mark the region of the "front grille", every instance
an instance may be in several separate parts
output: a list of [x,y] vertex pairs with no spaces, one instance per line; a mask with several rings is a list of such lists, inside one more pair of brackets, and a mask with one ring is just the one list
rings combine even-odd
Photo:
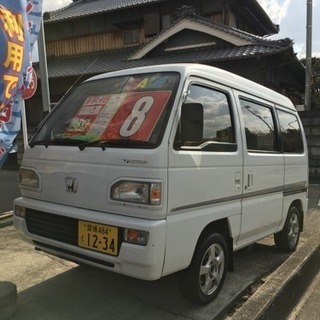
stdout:
[[78,220],[76,219],[35,210],[27,208],[26,211],[26,220],[27,228],[29,232],[36,235],[54,240],[72,245],[77,245],[78,225]]

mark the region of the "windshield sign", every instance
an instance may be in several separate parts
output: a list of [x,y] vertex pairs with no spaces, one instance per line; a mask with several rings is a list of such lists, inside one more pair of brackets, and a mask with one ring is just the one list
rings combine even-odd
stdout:
[[65,136],[77,136],[81,136],[87,140],[91,140],[100,139],[107,140],[128,138],[133,140],[148,141],[153,130],[166,104],[172,93],[171,91],[160,91],[156,92],[148,91],[150,92],[133,93],[129,93],[101,96],[91,96],[87,98],[77,114],[72,120],[69,126],[65,132]]
[[108,146],[135,147],[133,146],[154,147],[159,144],[166,126],[165,126],[178,85],[179,73],[152,73],[113,78],[108,78],[85,82],[76,89],[57,106],[44,124],[40,127],[30,143],[31,147],[38,145],[76,145],[82,150],[88,146],[100,146],[104,144]]

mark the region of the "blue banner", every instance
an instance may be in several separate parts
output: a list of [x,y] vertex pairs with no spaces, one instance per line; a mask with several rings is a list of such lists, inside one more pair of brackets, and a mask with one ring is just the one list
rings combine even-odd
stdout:
[[12,150],[14,141],[21,128],[21,122],[22,94],[32,80],[32,63],[31,54],[33,46],[37,39],[40,29],[42,14],[42,0],[0,0],[0,22],[1,26],[0,33],[0,170],[3,165],[7,157],[8,153]]

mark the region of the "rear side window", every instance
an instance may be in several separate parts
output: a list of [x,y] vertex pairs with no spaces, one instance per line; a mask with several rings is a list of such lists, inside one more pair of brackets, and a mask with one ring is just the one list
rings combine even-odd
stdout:
[[258,104],[258,103],[242,99],[240,99],[241,107],[245,128],[246,139],[247,145],[247,149],[251,151],[264,152],[274,152],[278,150],[276,135],[275,131],[274,118],[272,113],[272,109],[266,106]]
[[281,110],[277,110],[282,138],[283,150],[284,153],[303,153],[303,144],[302,131],[297,118],[296,115],[291,114]]

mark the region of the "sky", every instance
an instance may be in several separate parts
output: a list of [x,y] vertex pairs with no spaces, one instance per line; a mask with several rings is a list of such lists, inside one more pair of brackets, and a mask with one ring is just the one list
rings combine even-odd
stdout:
[[[307,1],[312,1],[313,6],[312,45],[312,56],[320,57],[320,33],[317,31],[320,30],[320,0],[257,0],[267,13],[274,24],[278,24],[280,27],[280,32],[276,35],[270,37],[270,39],[280,39],[289,38],[293,40],[294,44],[294,50],[297,54],[298,58],[304,58],[306,50],[306,7]],[[43,0],[43,12],[55,10],[65,6],[72,2],[72,0],[60,0],[56,1],[48,0]]]

